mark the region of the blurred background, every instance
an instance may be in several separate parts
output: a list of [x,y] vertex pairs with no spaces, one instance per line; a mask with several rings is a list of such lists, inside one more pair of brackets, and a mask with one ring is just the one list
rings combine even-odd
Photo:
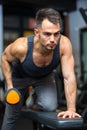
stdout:
[[[25,36],[33,34],[33,28],[35,21],[35,15],[36,11],[40,8],[46,7],[50,7],[54,8],[59,11],[60,11],[63,23],[62,33],[69,37],[71,40],[73,48],[73,51],[75,59],[75,70],[77,75],[77,79],[80,80],[86,80],[87,76],[87,60],[86,53],[87,47],[86,43],[87,39],[87,22],[82,15],[80,10],[81,8],[85,10],[87,9],[87,0],[46,0],[33,0],[35,1],[29,0],[0,0],[0,57],[1,55],[3,50],[6,46],[12,42],[17,38],[23,36]],[[3,78],[0,72],[0,75],[1,79]],[[86,13],[86,12],[87,11],[83,12]],[[87,15],[86,18],[87,20]]]
[[[79,101],[77,101],[77,109],[82,111],[86,108],[87,98],[87,0],[0,0],[0,59],[2,54],[2,53],[6,46],[13,42],[16,38],[23,36],[28,36],[33,34],[33,29],[35,22],[35,15],[37,10],[44,7],[51,7],[59,11],[61,15],[62,19],[63,28],[61,33],[69,37],[72,43],[73,51],[75,62],[75,70],[77,81],[78,88],[78,92],[77,99],[79,99]],[[1,113],[4,111],[3,106],[4,84],[4,80],[0,67],[0,99]],[[63,101],[63,96],[58,97]],[[59,90],[62,94],[63,92],[63,90]]]

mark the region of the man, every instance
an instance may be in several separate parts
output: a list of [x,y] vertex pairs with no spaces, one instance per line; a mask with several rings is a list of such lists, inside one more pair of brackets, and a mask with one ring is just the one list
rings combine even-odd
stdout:
[[53,77],[54,79],[53,71],[59,64],[61,61],[62,70],[64,81],[64,85],[65,93],[67,104],[67,110],[59,113],[58,116],[60,116],[64,118],[69,117],[69,118],[80,117],[80,116],[76,111],[75,104],[76,106],[76,80],[74,70],[74,59],[73,57],[71,43],[69,39],[65,36],[60,33],[61,29],[61,21],[59,13],[55,10],[50,8],[45,8],[47,9],[42,9],[37,12],[36,17],[36,25],[34,29],[34,35],[30,37],[25,37],[19,38],[8,46],[5,50],[2,55],[2,69],[6,82],[6,86],[7,90],[8,90],[15,87],[19,90],[22,96],[21,100],[18,104],[14,105],[10,105],[6,103],[6,107],[2,128],[2,130],[13,130],[15,123],[16,120],[18,119],[23,102],[25,92],[28,86],[31,85],[34,87],[36,95],[37,95],[36,101],[35,103],[39,106],[41,110],[46,111],[53,111],[58,107],[57,104],[57,94],[56,87]]

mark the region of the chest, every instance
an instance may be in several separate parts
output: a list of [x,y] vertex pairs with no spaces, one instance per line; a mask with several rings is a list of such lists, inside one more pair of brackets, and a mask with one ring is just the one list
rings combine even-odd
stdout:
[[36,52],[34,52],[33,55],[33,60],[34,64],[40,67],[46,66],[50,64],[52,61],[53,57],[53,53],[49,54],[50,55],[45,56]]

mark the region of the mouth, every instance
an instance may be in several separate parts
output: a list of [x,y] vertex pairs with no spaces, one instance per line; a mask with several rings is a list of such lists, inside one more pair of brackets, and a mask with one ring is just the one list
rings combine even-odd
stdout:
[[55,48],[56,44],[52,43],[48,44],[47,46],[51,48]]

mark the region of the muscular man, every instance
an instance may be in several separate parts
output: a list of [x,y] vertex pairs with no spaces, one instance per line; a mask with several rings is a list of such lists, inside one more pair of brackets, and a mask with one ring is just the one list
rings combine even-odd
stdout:
[[70,40],[65,36],[60,33],[61,29],[61,19],[59,14],[56,10],[49,8],[45,8],[47,9],[42,9],[37,12],[36,15],[36,25],[34,29],[34,35],[32,36],[19,38],[9,45],[4,51],[2,55],[2,69],[4,77],[5,77],[6,85],[7,90],[8,90],[15,87],[19,90],[22,96],[21,100],[18,104],[14,105],[6,104],[6,106],[4,118],[2,128],[2,130],[13,130],[15,123],[19,116],[21,108],[23,103],[24,95],[26,90],[29,85],[33,85],[34,88],[37,96],[36,101],[35,103],[39,106],[41,110],[46,111],[53,111],[58,107],[57,104],[57,97],[56,84],[55,86],[53,71],[58,65],[61,62],[63,78],[64,78],[64,87],[67,105],[67,110],[59,113],[58,116],[62,116],[63,118],[70,117],[68,118],[80,117],[80,116],[76,111],[75,104],[76,106],[76,80],[74,70],[74,60],[72,52],[72,48]]

